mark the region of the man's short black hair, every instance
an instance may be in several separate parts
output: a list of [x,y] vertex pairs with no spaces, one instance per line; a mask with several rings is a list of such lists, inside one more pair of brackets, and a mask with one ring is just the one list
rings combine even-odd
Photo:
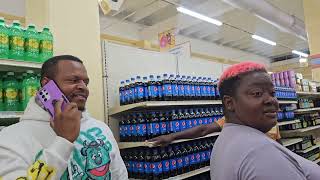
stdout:
[[73,61],[78,62],[82,64],[84,63],[77,57],[70,55],[60,55],[58,56],[54,56],[50,58],[46,61],[43,64],[41,70],[41,80],[45,77],[49,77],[47,78],[53,79],[54,75],[57,71],[57,66],[58,62],[63,61]]

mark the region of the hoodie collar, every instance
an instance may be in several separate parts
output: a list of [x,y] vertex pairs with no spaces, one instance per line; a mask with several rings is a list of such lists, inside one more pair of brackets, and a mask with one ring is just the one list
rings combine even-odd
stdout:
[[[39,105],[36,102],[35,97],[31,97],[33,98],[30,98],[29,102],[24,112],[24,113],[21,118],[20,121],[29,120],[38,121],[42,121],[49,122],[51,118],[50,114],[46,111]],[[82,116],[81,121],[83,121],[90,118],[89,112],[85,111],[83,113],[82,111]]]

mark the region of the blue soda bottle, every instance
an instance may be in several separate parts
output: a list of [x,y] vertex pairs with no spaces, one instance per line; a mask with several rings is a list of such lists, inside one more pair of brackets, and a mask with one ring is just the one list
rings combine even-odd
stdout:
[[172,100],[176,101],[177,99],[178,101],[179,93],[179,88],[177,84],[177,80],[175,78],[173,74],[170,74],[170,78],[169,78],[171,83],[172,93]]
[[120,82],[119,93],[120,105],[124,105],[125,103],[125,89],[124,85],[125,87],[125,82],[123,81]]
[[163,99],[162,82],[162,80],[160,75],[157,75],[157,81],[156,82],[158,90],[158,97],[157,97],[159,101],[162,101]]
[[168,74],[163,74],[162,87],[163,94],[163,98],[165,101],[169,101],[172,100],[172,96],[173,94],[171,82],[168,76]]

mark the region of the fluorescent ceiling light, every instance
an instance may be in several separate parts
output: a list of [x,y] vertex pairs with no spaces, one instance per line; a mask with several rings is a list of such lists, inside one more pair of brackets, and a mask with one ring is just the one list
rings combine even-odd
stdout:
[[299,55],[306,58],[306,57],[310,56],[307,54],[299,51],[293,50],[292,49],[292,53],[295,54]]
[[273,46],[276,46],[276,42],[274,42],[272,41],[257,35],[252,35],[252,38],[263,42]]
[[198,13],[182,7],[177,7],[177,11],[199,19],[210,23],[214,24],[218,26],[221,26],[223,23],[222,22],[217,20],[204,15]]
[[299,61],[301,63],[306,63],[307,62],[307,58],[300,58]]

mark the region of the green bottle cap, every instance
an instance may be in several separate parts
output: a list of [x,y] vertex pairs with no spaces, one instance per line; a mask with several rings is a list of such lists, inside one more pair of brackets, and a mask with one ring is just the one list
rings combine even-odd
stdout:
[[13,24],[19,24],[20,26],[20,21],[19,20],[15,20],[14,19]]
[[28,75],[29,74],[33,74],[35,72],[32,70],[27,70]]

